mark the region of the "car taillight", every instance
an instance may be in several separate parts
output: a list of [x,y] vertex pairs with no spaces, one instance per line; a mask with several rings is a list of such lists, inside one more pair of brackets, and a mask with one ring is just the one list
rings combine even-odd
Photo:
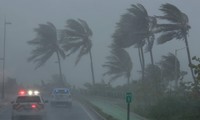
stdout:
[[27,93],[26,92],[25,90],[20,90],[18,93],[18,95],[23,96]]
[[32,104],[31,107],[32,109],[33,107],[33,109],[37,107],[36,104]]

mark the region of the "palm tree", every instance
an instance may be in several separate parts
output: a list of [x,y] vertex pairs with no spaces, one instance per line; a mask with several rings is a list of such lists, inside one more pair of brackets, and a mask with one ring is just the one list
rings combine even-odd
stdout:
[[94,75],[93,62],[91,49],[92,47],[92,43],[91,39],[92,35],[93,34],[91,29],[90,29],[88,25],[85,21],[80,19],[76,20],[72,19],[68,19],[67,22],[66,29],[62,30],[61,36],[62,36],[61,42],[62,44],[63,49],[68,53],[67,57],[68,56],[78,51],[79,51],[79,53],[75,63],[76,64],[80,61],[81,57],[89,53],[90,57],[91,66],[92,80],[93,86],[95,83],[95,79]]
[[151,60],[152,66],[154,63],[152,50],[154,41],[154,35],[153,30],[155,26],[156,22],[156,19],[153,17],[149,16],[146,10],[143,5],[139,4],[135,5],[132,5],[131,8],[128,9],[128,13],[125,14],[121,16],[121,19],[119,23],[117,23],[117,28],[114,34],[113,35],[114,42],[120,46],[120,47],[125,48],[129,47],[133,45],[137,48],[138,48],[138,53],[141,67],[142,71],[142,80],[144,80],[144,75],[145,63],[144,52],[143,48],[145,45],[146,43],[146,51],[150,53]]
[[55,53],[57,56],[59,68],[60,79],[63,80],[62,77],[61,62],[61,57],[64,58],[65,58],[65,55],[63,51],[60,47],[58,41],[57,32],[56,28],[52,23],[48,22],[45,24],[39,24],[39,28],[34,29],[37,34],[37,37],[36,35],[35,39],[28,41],[28,45],[29,44],[35,47],[35,48],[36,49],[32,50],[31,55],[28,59],[29,63],[30,62],[36,63],[36,69],[40,67],[46,63],[53,55]]
[[162,73],[162,77],[166,79],[164,80],[170,81],[175,80],[176,84],[174,85],[176,85],[175,87],[176,89],[178,84],[178,80],[181,76],[181,73],[184,72],[180,70],[180,63],[178,59],[174,54],[170,53],[166,56],[164,55],[163,54],[162,59],[159,63],[161,67]]
[[108,61],[102,66],[105,67],[109,70],[103,74],[105,75],[103,76],[107,75],[111,75],[111,77],[110,81],[114,81],[118,78],[123,76],[127,78],[127,83],[129,86],[131,73],[132,67],[132,63],[131,59],[129,55],[124,49],[119,47],[116,45],[112,45],[111,48],[112,48],[111,53],[111,55],[107,57],[106,57]]
[[[185,43],[186,48],[188,57],[189,65],[191,65],[192,64],[191,59],[190,53],[187,36],[190,28],[188,16],[184,13],[180,11],[177,7],[171,4],[167,3],[168,4],[163,4],[160,9],[164,14],[163,16],[157,16],[157,18],[169,21],[169,23],[158,24],[157,27],[157,31],[155,31],[162,34],[158,37],[158,44],[162,44],[172,40],[175,39],[179,40],[183,40]],[[195,79],[195,77],[192,69],[190,66],[191,73],[195,84],[197,83]]]
[[146,42],[146,51],[150,53],[151,63],[153,66],[154,64],[153,55],[152,51],[154,40],[155,39],[154,36],[154,29],[157,23],[156,18],[148,15],[148,13],[144,6],[142,4],[138,4],[136,5],[132,5],[132,7],[128,9],[129,13],[132,15],[136,17],[137,23],[137,28],[135,32],[133,33],[135,34],[139,34],[137,35],[143,36],[143,39],[146,40],[147,44]]

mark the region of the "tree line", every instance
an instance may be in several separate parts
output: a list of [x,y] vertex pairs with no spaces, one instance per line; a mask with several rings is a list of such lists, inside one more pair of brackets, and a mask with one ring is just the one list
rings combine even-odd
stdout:
[[[102,65],[107,71],[103,74],[104,76],[108,75],[110,78],[109,82],[112,82],[123,76],[123,77],[127,78],[127,84],[130,84],[131,73],[133,66],[133,62],[127,51],[127,48],[133,47],[138,50],[138,56],[141,68],[141,77],[140,81],[143,83],[147,82],[147,79],[151,79],[158,80],[154,83],[157,84],[156,88],[159,88],[159,84],[162,84],[162,82],[171,81],[175,80],[178,84],[178,80],[182,79],[187,73],[186,71],[180,70],[180,63],[178,59],[174,54],[170,53],[162,56],[162,60],[155,64],[155,62],[153,54],[153,50],[155,43],[160,44],[164,44],[169,41],[176,40],[181,40],[185,42],[185,46],[188,57],[188,65],[192,66],[190,51],[188,43],[188,34],[191,27],[189,24],[189,20],[188,16],[172,4],[167,3],[162,5],[161,5],[159,10],[164,14],[160,15],[149,15],[148,12],[142,4],[133,4],[128,8],[126,13],[121,15],[120,21],[116,24],[116,28],[112,36],[112,43],[110,46],[111,50],[110,55],[106,57],[106,62]],[[89,54],[90,59],[91,75],[93,85],[95,84],[95,80],[93,64],[92,53],[92,37],[93,33],[86,21],[79,19],[68,19],[66,22],[65,29],[57,30],[55,26],[52,23],[48,22],[45,24],[39,24],[39,27],[34,30],[37,34],[33,40],[28,41],[28,44],[34,46],[28,61],[32,62],[36,64],[36,69],[43,65],[55,54],[57,55],[58,63],[58,68],[60,76],[60,80],[63,81],[63,75],[61,67],[62,67],[60,60],[64,59],[74,53],[79,52],[75,63],[76,64],[81,60],[82,56]],[[198,82],[196,79],[192,67],[190,67],[191,73],[195,87],[196,89]],[[148,52],[150,57],[151,63],[146,65],[144,53]]]
[[[62,67],[60,60],[70,56],[71,55],[78,52],[78,55],[76,59],[75,64],[79,62],[83,56],[89,54],[91,71],[92,84],[86,82],[85,86],[89,92],[85,91],[86,93],[105,96],[122,97],[124,96],[124,92],[128,90],[133,92],[135,100],[134,112],[156,120],[181,119],[190,120],[194,118],[200,118],[199,113],[199,83],[200,75],[199,64],[192,63],[192,60],[200,61],[199,58],[195,57],[191,58],[188,34],[191,27],[189,24],[189,17],[174,5],[167,3],[161,5],[159,10],[163,13],[160,15],[149,15],[145,7],[141,4],[133,4],[127,9],[126,13],[122,14],[120,20],[116,24],[116,28],[112,35],[112,44],[109,46],[111,50],[110,55],[106,57],[106,61],[102,66],[107,70],[102,76],[109,76],[109,84],[105,84],[105,80],[101,83],[96,83],[94,72],[92,54],[92,39],[93,33],[86,21],[79,19],[70,19],[66,21],[65,29],[57,30],[53,24],[49,22],[45,24],[39,24],[39,27],[35,29],[37,36],[32,40],[27,43],[35,47],[32,51],[28,61],[32,62],[36,64],[36,69],[43,65],[51,58],[53,54],[57,55],[58,62],[59,78],[56,80],[60,80],[59,84],[65,83],[61,67]],[[161,60],[155,62],[153,50],[156,42],[159,45],[175,40],[179,40],[184,41],[187,55],[188,63],[192,77],[191,82],[182,82],[184,76],[188,74],[186,71],[180,69],[180,63],[177,57],[172,52],[167,55],[163,55]],[[141,77],[136,81],[131,80],[131,73],[135,63],[130,56],[131,52],[127,52],[127,48],[135,47],[138,52],[139,63],[141,68]],[[121,77],[126,78],[127,84],[113,88],[110,84]],[[149,53],[150,64],[146,63],[145,53]],[[175,81],[175,88],[171,87],[170,83]]]

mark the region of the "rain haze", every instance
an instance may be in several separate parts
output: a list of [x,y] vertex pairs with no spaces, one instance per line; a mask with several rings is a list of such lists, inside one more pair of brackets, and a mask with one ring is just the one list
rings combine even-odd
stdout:
[[[199,22],[200,0],[0,0],[0,120],[28,120],[38,118],[44,120],[126,120],[167,120],[196,120],[200,119],[199,109],[200,110],[200,49],[199,30],[200,26]],[[38,59],[42,56],[43,59]]]
[[[36,34],[33,29],[38,27],[38,24],[44,24],[49,21],[53,23],[58,30],[64,28],[67,19],[76,19],[80,18],[86,20],[93,32],[92,42],[93,44],[92,49],[96,81],[99,82],[104,79],[102,75],[104,70],[101,65],[105,62],[105,58],[109,53],[108,45],[110,45],[116,24],[120,19],[120,15],[124,14],[131,4],[141,3],[145,6],[150,16],[151,15],[160,14],[158,9],[161,4],[168,2],[173,4],[188,15],[191,28],[189,35],[189,42],[192,56],[199,56],[198,48],[199,48],[198,32],[200,17],[197,16],[200,8],[199,7],[200,2],[196,0],[161,0],[152,0],[147,2],[147,0],[77,0],[0,0],[0,18],[1,28],[0,32],[1,44],[1,57],[3,53],[3,32],[4,16],[6,16],[7,21],[11,22],[11,25],[7,26],[6,47],[6,75],[16,78],[18,82],[35,83],[39,82],[41,80],[47,80],[54,74],[58,74],[58,68],[55,62],[57,60],[55,56],[50,59],[45,65],[34,71],[35,65],[32,63],[28,63],[27,60],[33,47],[27,44],[27,41],[32,40]],[[83,83],[91,81],[89,62],[89,56],[87,55],[83,57],[76,67],[74,63],[76,55],[73,55],[62,61],[62,68],[68,82],[81,86]],[[176,41],[174,42],[169,42],[164,45],[155,45],[153,49],[155,59],[159,60],[161,56],[170,52],[174,53],[175,49],[184,48],[184,42],[180,41]],[[133,62],[133,66],[132,79],[137,79],[140,68],[138,64],[138,58],[136,50],[129,48]],[[188,63],[186,54],[184,49],[183,51],[178,51],[177,55],[180,60],[182,69],[187,68]],[[123,79],[118,81],[124,83]],[[150,62],[147,57],[147,63]]]

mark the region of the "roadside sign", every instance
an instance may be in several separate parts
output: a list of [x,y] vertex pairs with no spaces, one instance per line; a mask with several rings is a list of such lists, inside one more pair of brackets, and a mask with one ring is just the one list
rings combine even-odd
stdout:
[[132,93],[130,92],[126,92],[126,96],[127,110],[127,120],[131,119],[130,118],[130,104],[132,101]]
[[128,104],[132,102],[132,93],[131,92],[127,92],[126,95],[126,103],[128,103]]

